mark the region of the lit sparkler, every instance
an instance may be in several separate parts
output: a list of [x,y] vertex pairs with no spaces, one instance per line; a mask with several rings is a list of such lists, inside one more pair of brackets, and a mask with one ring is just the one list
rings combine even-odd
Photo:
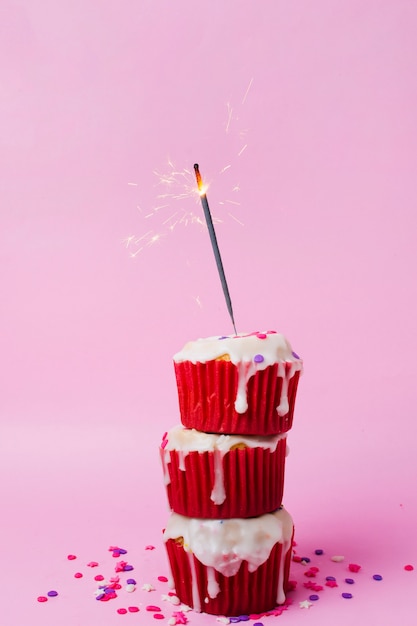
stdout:
[[226,303],[229,314],[231,318],[235,334],[237,334],[230,295],[227,283],[222,261],[215,231],[210,211],[206,194],[206,188],[203,183],[198,164],[195,164],[194,167],[197,184],[206,221],[214,254]]

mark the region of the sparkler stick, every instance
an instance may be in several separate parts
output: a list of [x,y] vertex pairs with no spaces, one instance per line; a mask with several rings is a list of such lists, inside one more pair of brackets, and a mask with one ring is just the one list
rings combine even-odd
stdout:
[[199,164],[194,164],[194,167],[197,184],[205,217],[215,258],[227,307],[233,326],[236,335],[237,333],[234,318],[231,300],[227,283],[217,240],[205,190],[199,168]]

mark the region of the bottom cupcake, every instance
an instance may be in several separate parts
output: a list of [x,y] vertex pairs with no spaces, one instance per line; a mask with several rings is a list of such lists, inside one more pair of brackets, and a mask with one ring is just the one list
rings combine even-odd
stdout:
[[171,515],[164,534],[176,594],[182,602],[196,611],[219,615],[234,616],[265,612],[285,602],[285,594],[288,583],[293,532],[293,522],[287,511],[282,508],[277,511],[254,518],[245,519],[235,518],[223,520],[211,520],[185,517],[175,513]]

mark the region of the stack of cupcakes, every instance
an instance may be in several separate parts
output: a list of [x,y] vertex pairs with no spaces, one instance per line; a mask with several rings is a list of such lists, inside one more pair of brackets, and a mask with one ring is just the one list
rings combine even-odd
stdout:
[[285,463],[287,451],[286,434],[292,425],[295,399],[302,362],[284,337],[274,331],[201,339],[187,344],[174,358],[182,426],[175,426],[163,436],[160,451],[171,514],[164,535],[176,593],[181,601],[197,611],[229,616],[261,613],[285,602],[285,593],[288,581],[293,531],[293,521],[282,505]]

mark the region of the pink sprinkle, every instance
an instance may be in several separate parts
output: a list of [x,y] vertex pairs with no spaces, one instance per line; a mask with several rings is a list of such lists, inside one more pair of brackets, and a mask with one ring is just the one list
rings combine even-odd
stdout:
[[98,562],[92,561],[87,564],[88,567],[96,567],[100,564]]
[[266,339],[267,337],[267,335],[263,333],[258,333],[256,336],[260,339]]
[[287,588],[288,592],[289,591],[295,590],[297,585],[297,581],[291,580],[292,581],[288,581]]
[[147,605],[146,608],[147,611],[157,612],[161,611],[160,607],[153,605]]
[[139,607],[135,606],[130,606],[129,608],[128,606],[128,611],[132,613],[133,613],[139,612]]
[[188,619],[183,611],[174,611],[172,615],[172,617],[174,617],[176,621],[176,624],[186,624],[188,621]]
[[305,576],[311,578],[316,576],[316,572],[311,569],[310,569],[305,572],[304,573]]
[[161,575],[160,577],[159,575],[157,579],[161,582],[168,582],[168,578],[164,576]]
[[163,441],[161,443],[161,448],[164,449],[168,443],[168,439],[163,439]]
[[96,575],[94,578],[95,581],[102,581],[104,580],[104,576],[102,575]]
[[127,613],[127,609],[123,608],[119,608],[118,610],[117,608],[117,613],[120,614],[125,614]]
[[111,546],[107,549],[110,551],[119,550],[118,546]]
[[292,559],[295,562],[301,563],[302,559],[303,558],[297,555],[294,555]]
[[115,576],[110,578],[110,582],[118,583],[120,579],[120,577],[119,576]]
[[338,587],[338,586],[337,582],[332,580],[327,580],[329,581],[326,581],[325,585],[331,588]]
[[147,545],[145,548],[145,550],[154,550],[155,548],[155,546],[151,545]]
[[115,569],[116,572],[120,572],[124,571],[124,567],[129,564],[125,561],[121,561],[116,564]]
[[78,572],[74,574],[74,577],[77,578],[82,578],[83,576],[84,575],[80,572]]
[[43,603],[43,602],[47,602],[48,598],[44,596],[39,596],[37,599],[37,601]]
[[156,613],[152,616],[156,619],[164,619],[164,615],[160,613]]
[[314,566],[313,566],[309,568],[311,572],[315,572],[315,573],[319,572],[319,568]]
[[349,564],[348,567],[349,571],[356,573],[361,569],[361,566],[356,564]]
[[77,557],[75,555],[69,554],[67,557],[68,560],[75,560]]
[[414,570],[414,566],[410,564],[408,564],[404,566],[404,570],[408,571],[412,571]]

